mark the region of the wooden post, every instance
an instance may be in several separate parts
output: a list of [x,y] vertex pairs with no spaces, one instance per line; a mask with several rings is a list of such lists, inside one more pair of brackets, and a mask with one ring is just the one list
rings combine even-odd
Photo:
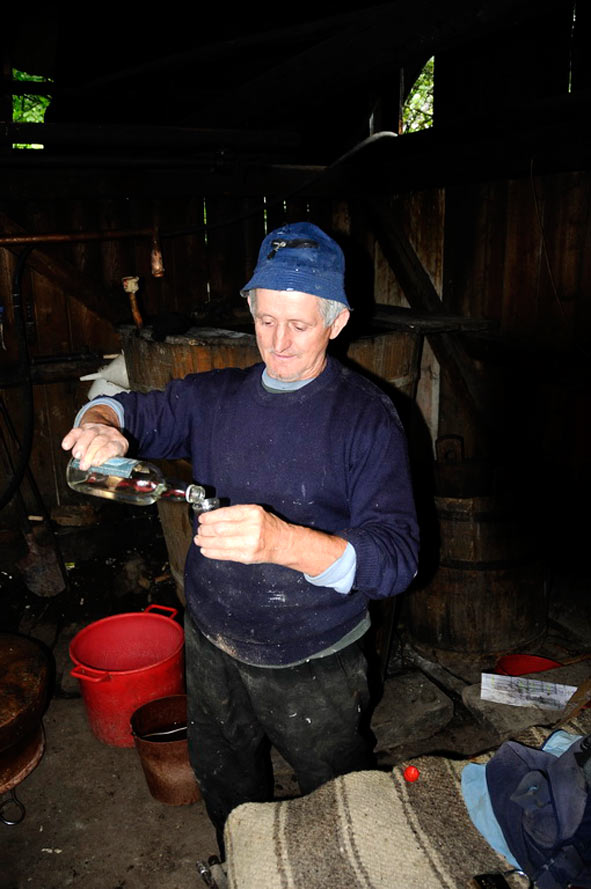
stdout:
[[[394,214],[384,201],[376,199],[366,199],[368,214],[377,239],[400,284],[411,307],[417,311],[435,315],[443,315],[444,308],[428,274]],[[481,433],[487,438],[493,433],[494,425],[486,410],[488,399],[483,385],[483,381],[455,333],[442,333],[428,335],[433,352],[452,379],[458,395],[465,403]]]

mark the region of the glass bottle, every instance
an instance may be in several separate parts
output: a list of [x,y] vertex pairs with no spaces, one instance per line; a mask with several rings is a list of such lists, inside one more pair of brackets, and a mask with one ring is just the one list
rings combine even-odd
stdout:
[[156,466],[148,462],[127,458],[115,457],[98,466],[92,466],[85,470],[80,469],[79,459],[71,458],[66,469],[66,480],[69,487],[78,492],[141,506],[147,506],[159,500],[189,503],[195,512],[203,512],[217,508],[220,504],[218,498],[206,498],[204,488],[200,485],[166,480]]

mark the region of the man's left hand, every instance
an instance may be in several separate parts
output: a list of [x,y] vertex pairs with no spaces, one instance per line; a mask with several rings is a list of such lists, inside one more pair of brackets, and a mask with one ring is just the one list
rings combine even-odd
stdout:
[[193,540],[204,556],[211,559],[228,560],[249,564],[272,563],[285,566],[305,573],[313,577],[319,575],[343,554],[347,544],[343,538],[313,529],[291,524],[280,519],[260,506],[248,504],[225,507],[200,515],[198,532]]
[[198,532],[194,539],[195,544],[200,547],[203,555],[208,558],[233,561],[250,564],[267,562],[281,564],[281,550],[287,547],[291,526],[257,505],[237,505],[223,508],[202,514],[199,518]]

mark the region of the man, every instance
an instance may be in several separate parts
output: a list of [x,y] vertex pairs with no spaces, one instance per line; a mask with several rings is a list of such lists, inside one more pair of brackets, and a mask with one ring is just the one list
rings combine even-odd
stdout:
[[191,458],[195,478],[231,504],[200,517],[185,568],[187,678],[190,756],[220,842],[227,813],[241,802],[271,799],[273,788],[266,743],[270,740],[294,768],[302,792],[308,792],[336,775],[373,766],[372,746],[360,727],[368,706],[367,666],[358,642],[369,627],[367,601],[403,592],[416,572],[418,537],[403,430],[391,401],[372,384],[327,356],[327,347],[349,320],[349,306],[344,289],[344,257],[338,245],[315,225],[301,223],[282,226],[264,239],[254,274],[242,292],[249,300],[263,365],[196,374],[171,382],[164,392],[131,393],[91,402],[62,443],[86,467],[127,452],[132,440],[142,458]]

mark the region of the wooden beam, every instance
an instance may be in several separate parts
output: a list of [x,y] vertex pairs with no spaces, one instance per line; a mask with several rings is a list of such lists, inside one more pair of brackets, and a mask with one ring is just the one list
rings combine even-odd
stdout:
[[371,164],[357,164],[356,177],[358,181],[364,181],[367,189],[376,193],[392,193],[420,188],[498,178],[518,178],[549,171],[588,169],[591,140],[587,123],[591,109],[591,89],[503,108],[501,113],[493,112],[465,120],[461,125],[438,127],[405,135],[387,144],[376,146]]
[[[401,223],[385,201],[376,199],[366,199],[366,207],[371,226],[384,255],[397,278],[412,309],[418,312],[445,317],[443,304],[428,274],[403,230]],[[494,431],[494,424],[486,409],[488,398],[481,378],[464,349],[456,334],[448,332],[427,333],[426,333],[436,358],[449,374],[460,398],[464,401],[480,430],[488,436]]]
[[[80,381],[81,375],[91,374],[97,371],[99,367],[105,364],[105,359],[100,355],[90,354],[86,356],[64,356],[60,361],[60,356],[51,356],[52,361],[32,360],[30,368],[31,380],[33,384],[49,384],[67,381],[76,382]],[[18,368],[7,371],[0,371],[0,386],[8,388],[22,385],[22,378]]]
[[[53,255],[50,249],[38,247],[31,252],[26,265],[60,286],[71,297],[80,301],[89,309],[101,317],[115,324],[120,321],[111,295],[99,284],[82,273],[72,264]],[[6,234],[27,234],[24,228],[17,223],[5,213],[0,212],[0,227]],[[21,252],[22,247],[14,247],[5,247],[17,256]]]
[[490,332],[498,328],[498,322],[489,319],[473,318],[449,314],[443,312],[424,314],[415,312],[409,308],[384,304],[376,304],[372,316],[373,320],[397,329],[405,329],[426,334],[431,333],[458,332]]
[[[367,12],[366,8],[320,19],[315,18],[311,21],[295,21],[288,26],[251,33],[244,33],[239,36],[211,43],[197,45],[188,50],[153,58],[135,65],[106,73],[89,81],[55,86],[56,95],[88,97],[112,89],[114,85],[121,90],[127,83],[136,79],[147,80],[163,73],[169,82],[171,73],[180,72],[189,88],[188,75],[181,72],[191,72],[197,82],[203,79],[205,71],[209,82],[213,65],[226,65],[237,64],[244,70],[244,57],[256,53],[267,55],[279,52],[284,55],[293,47],[315,40],[347,27],[355,26]],[[192,91],[196,92],[196,84],[190,84]]]
[[[169,159],[165,163],[146,165],[131,158],[119,158],[117,163],[95,156],[80,162],[79,158],[27,158],[4,165],[5,157],[0,157],[0,193],[5,201],[60,199],[66,194],[72,199],[115,199],[132,195],[136,198],[187,198],[213,195],[230,196],[235,198],[265,196],[272,201],[274,196],[283,201],[287,196],[300,192],[302,197],[344,196],[343,183],[324,185],[321,180],[325,168],[311,165],[228,164],[215,167]],[[41,152],[25,152],[29,155]]]
[[355,93],[371,84],[379,84],[393,71],[422,58],[424,62],[437,51],[455,47],[485,33],[490,34],[501,28],[539,15],[542,10],[556,6],[556,0],[483,0],[476,4],[471,0],[449,0],[444,15],[432,0],[416,0],[411,4],[398,1],[366,9],[354,23],[316,41],[305,50],[291,55],[250,79],[245,77],[222,93],[215,104],[200,104],[198,95],[194,105],[193,119],[217,120],[222,109],[225,120],[236,123],[264,119],[289,120],[332,101],[334,97]]
[[144,151],[170,150],[176,156],[186,151],[204,150],[215,151],[230,147],[237,150],[268,154],[296,148],[300,145],[299,135],[286,132],[272,131],[213,129],[172,126],[111,124],[24,123],[11,123],[3,126],[0,132],[0,145],[11,146],[16,143],[35,143],[44,145],[48,149],[54,146],[71,146],[75,148],[92,148],[94,152],[103,149],[115,150],[140,148]]
[[[348,161],[328,166],[311,163],[269,163],[270,157],[277,157],[279,151],[257,157],[248,149],[234,152],[229,159],[217,157],[213,146],[196,156],[188,151],[163,150],[147,145],[141,153],[130,148],[102,153],[81,147],[79,152],[52,154],[48,151],[13,151],[0,157],[0,192],[6,200],[58,198],[65,194],[78,198],[114,198],[124,195],[174,197],[205,195],[266,196],[299,194],[302,198],[322,197],[347,198],[367,194],[394,194],[423,188],[502,178],[517,178],[549,172],[588,168],[591,143],[587,123],[591,109],[591,90],[587,90],[503,110],[503,117],[473,120],[465,127],[436,128],[367,144],[350,154]],[[123,126],[105,140],[123,138],[126,130]],[[211,139],[223,139],[223,130],[218,137],[211,130]],[[169,129],[182,133],[182,127]],[[101,127],[108,134],[110,126]]]

